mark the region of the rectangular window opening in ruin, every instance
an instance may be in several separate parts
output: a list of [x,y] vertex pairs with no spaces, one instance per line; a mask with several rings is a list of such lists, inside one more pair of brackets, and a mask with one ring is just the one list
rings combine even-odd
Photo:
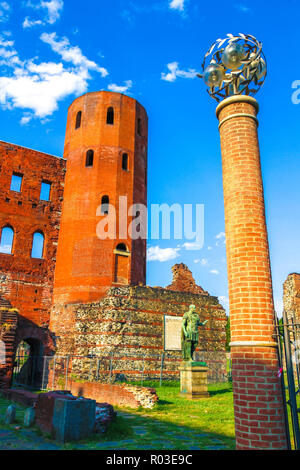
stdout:
[[51,183],[47,181],[42,181],[41,185],[40,200],[47,201],[51,200],[50,199],[50,197]]
[[21,192],[21,188],[22,184],[23,175],[18,173],[13,173],[12,175],[10,189],[11,191],[20,192]]

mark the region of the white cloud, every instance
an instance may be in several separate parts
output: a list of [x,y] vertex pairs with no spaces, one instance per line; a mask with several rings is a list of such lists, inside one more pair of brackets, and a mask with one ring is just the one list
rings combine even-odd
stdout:
[[224,232],[220,232],[220,233],[215,236],[215,237],[217,240],[216,245],[217,247],[225,245],[226,243],[225,233]]
[[40,38],[44,42],[50,45],[53,51],[57,53],[62,57],[63,61],[72,63],[73,65],[82,67],[86,69],[95,70],[100,73],[102,77],[108,76],[108,71],[104,68],[98,66],[95,62],[88,59],[83,55],[81,49],[77,46],[71,46],[69,41],[65,36],[60,40],[58,40],[56,33],[43,33]]
[[8,3],[4,1],[5,2],[0,2],[0,22],[4,22],[8,21],[11,8],[10,7]]
[[229,298],[226,296],[220,296],[218,297],[219,301],[229,315]]
[[194,260],[194,263],[199,264],[201,264],[203,266],[207,266],[208,264],[208,259],[204,258],[200,259],[198,259]]
[[197,242],[198,241],[194,242],[187,242],[182,245],[182,247],[189,251],[194,250],[199,250],[203,248],[203,243]]
[[62,0],[51,0],[49,1],[41,1],[41,7],[47,9],[48,13],[48,16],[46,21],[51,24],[54,24],[60,17],[61,12],[64,4]]
[[243,13],[249,13],[251,10],[251,8],[244,4],[236,4],[235,7],[237,10]]
[[219,234],[214,237],[217,239],[221,239],[225,238],[225,232],[220,232]]
[[158,246],[154,246],[156,247],[150,247],[147,251],[147,257],[148,261],[158,261],[163,262],[175,259],[178,255],[179,248],[167,248],[163,249]]
[[[43,24],[45,22],[52,25],[60,18],[61,13],[63,9],[64,4],[63,0],[51,0],[47,1],[41,0],[38,4],[33,4],[30,0],[26,2],[26,6],[32,8],[36,10],[46,10],[44,20],[44,22],[40,20],[32,21],[27,18],[28,22],[27,26],[22,25],[25,27],[30,27],[36,24]],[[24,21],[26,23],[26,17]]]
[[36,26],[45,24],[40,20],[31,20],[27,17],[26,16],[22,25],[24,29],[27,29]]
[[211,246],[208,246],[207,248],[210,252],[213,248]]
[[33,115],[29,113],[24,113],[23,117],[21,118],[20,123],[22,125],[26,125],[30,122],[33,117]]
[[197,71],[193,69],[188,69],[187,71],[181,70],[180,71],[179,66],[178,62],[173,62],[166,65],[169,71],[168,73],[161,73],[161,79],[165,81],[172,82],[176,81],[177,78],[183,78],[194,79],[197,75]]
[[113,83],[108,85],[108,90],[119,93],[126,93],[130,88],[131,90],[133,82],[130,80],[128,80],[124,82],[126,84],[123,86],[119,86]]
[[99,66],[94,62],[87,59],[82,53],[79,47],[71,47],[67,38],[58,41],[55,33],[49,34],[44,33],[40,39],[49,44],[53,50],[61,56],[62,60],[70,65],[66,65],[62,63],[48,62],[35,63],[35,59],[20,60],[17,52],[14,48],[14,42],[0,37],[0,50],[2,58],[0,64],[12,69],[11,75],[6,70],[4,76],[0,76],[0,104],[8,109],[19,108],[27,110],[21,120],[21,124],[27,124],[32,117],[44,118],[53,114],[58,108],[59,101],[72,94],[78,96],[86,92],[91,70],[98,72],[104,77],[108,74],[107,70]]
[[3,104],[10,102],[13,107],[28,109],[32,109],[37,117],[44,117],[51,114],[58,109],[58,101],[71,94],[79,95],[85,92],[87,87],[87,76],[83,74],[79,74],[61,69],[61,73],[55,74],[29,74],[27,67],[16,76],[12,77],[0,77],[0,102]]
[[283,303],[283,299],[279,297],[280,298],[276,297],[274,299],[275,310],[278,316],[281,317],[282,315],[283,310],[284,306]]
[[10,40],[7,39],[0,36],[0,65],[4,65],[8,67],[15,67],[18,65],[22,65],[22,63],[19,58],[17,52],[14,48],[14,41]]
[[216,270],[210,270],[210,273],[215,275],[219,275],[220,274],[218,270],[214,269]]
[[182,11],[184,10],[184,4],[185,0],[171,0],[169,4],[169,8],[177,10]]

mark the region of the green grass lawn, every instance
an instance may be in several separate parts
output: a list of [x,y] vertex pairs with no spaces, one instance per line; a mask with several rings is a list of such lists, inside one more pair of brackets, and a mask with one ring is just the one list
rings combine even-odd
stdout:
[[24,416],[26,408],[21,405],[13,403],[16,405],[16,420],[14,424],[12,425],[6,425],[5,426],[4,421],[6,410],[9,405],[13,404],[12,402],[4,398],[3,398],[0,393],[0,429],[13,429],[17,426],[22,426],[24,421]]
[[[157,422],[164,423],[170,431],[176,431],[177,427],[184,428],[184,432],[202,433],[206,433],[222,439],[228,445],[233,449],[235,445],[235,439],[232,385],[228,383],[215,384],[207,386],[211,397],[199,400],[187,400],[179,394],[180,390],[179,383],[175,383],[165,384],[161,387],[156,388],[159,399],[158,405],[153,410],[141,410],[132,412],[137,416],[141,416],[153,422],[153,435],[157,434],[156,426]],[[144,386],[153,386],[154,384],[150,382],[145,382]]]
[[[179,395],[179,382],[164,383],[160,388],[157,383],[149,382],[144,382],[143,386],[155,386],[159,399],[158,404],[151,410],[142,409],[134,410],[130,408],[115,408],[118,415],[104,435],[94,435],[89,438],[78,443],[70,443],[60,446],[64,449],[108,449],[112,448],[129,449],[146,449],[151,447],[158,450],[171,448],[188,450],[207,448],[215,446],[222,446],[227,449],[235,449],[233,403],[232,386],[228,383],[209,385],[210,397],[199,400],[187,400]],[[17,425],[22,426],[25,408],[17,404],[17,424],[5,428],[13,429]],[[3,417],[9,402],[1,397],[0,402],[0,413]],[[2,423],[0,429],[4,429]]]

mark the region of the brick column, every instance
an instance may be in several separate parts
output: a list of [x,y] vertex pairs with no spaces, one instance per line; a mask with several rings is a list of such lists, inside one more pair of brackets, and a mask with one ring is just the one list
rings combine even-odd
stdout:
[[274,312],[271,273],[260,160],[257,126],[258,103],[254,98],[246,96],[235,96],[226,99],[217,106],[222,154],[226,241],[231,327],[231,344],[236,440],[237,449],[287,449],[281,386],[277,374],[279,367],[277,345],[274,338]]

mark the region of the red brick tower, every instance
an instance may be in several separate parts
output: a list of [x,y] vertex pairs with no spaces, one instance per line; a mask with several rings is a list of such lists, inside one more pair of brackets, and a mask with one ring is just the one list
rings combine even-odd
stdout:
[[280,383],[277,373],[279,368],[277,346],[274,335],[274,310],[268,241],[265,217],[265,211],[257,127],[258,102],[253,98],[248,96],[233,96],[222,101],[217,109],[221,141],[222,156],[226,238],[231,328],[231,345],[236,435],[237,449],[286,449],[286,439],[282,395]]
[[[147,115],[144,109],[136,100],[121,94],[103,91],[92,93],[88,93],[76,99],[69,108],[66,132],[64,156],[67,160],[67,170],[55,273],[54,294],[54,303],[61,304],[79,302],[92,302],[102,297],[112,284],[132,284],[145,283],[146,269],[146,240],[132,240],[127,231],[123,235],[119,233],[119,212],[124,213],[119,206],[119,196],[126,196],[128,209],[132,204],[139,203],[146,205],[147,189]],[[109,208],[109,216],[113,216],[113,209],[107,207],[108,203],[114,207],[116,212],[116,239],[99,239],[97,232],[98,223],[106,216]],[[129,227],[133,217],[129,216],[124,228]]]

